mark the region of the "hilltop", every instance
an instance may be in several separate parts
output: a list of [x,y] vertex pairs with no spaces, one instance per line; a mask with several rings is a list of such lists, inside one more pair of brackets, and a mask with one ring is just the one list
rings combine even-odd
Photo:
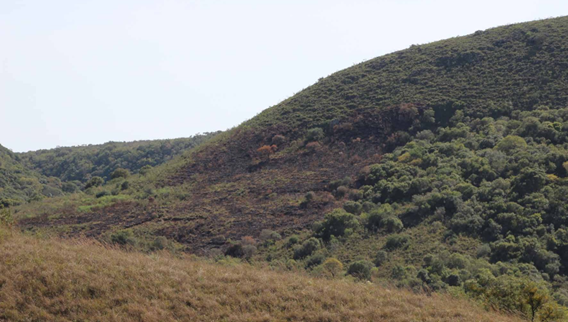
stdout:
[[283,269],[301,269],[318,276],[326,274],[324,262],[336,258],[346,269],[339,274],[377,282],[388,281],[417,292],[457,292],[485,303],[491,307],[532,316],[523,299],[527,293],[568,306],[568,199],[568,17],[564,17],[495,28],[456,38],[415,46],[356,65],[327,77],[241,125],[144,174],[111,180],[104,186],[94,187],[84,195],[49,200],[38,207],[32,204],[13,209],[22,229],[71,236],[83,235],[149,251],[156,238],[165,237],[172,247],[201,255],[216,256],[220,254]]

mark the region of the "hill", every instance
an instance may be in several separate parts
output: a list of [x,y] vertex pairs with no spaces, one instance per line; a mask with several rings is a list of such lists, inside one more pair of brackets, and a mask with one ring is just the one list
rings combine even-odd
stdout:
[[61,182],[56,178],[50,178],[43,176],[36,172],[25,167],[19,157],[11,151],[0,145],[0,208],[16,205],[35,200],[39,200],[45,197],[59,196],[63,194],[61,190]]
[[516,317],[487,312],[477,305],[445,295],[417,295],[407,291],[386,288],[360,283],[310,278],[298,273],[281,273],[240,264],[218,264],[187,258],[180,259],[166,253],[157,253],[152,256],[109,248],[88,240],[64,241],[32,238],[0,229],[0,253],[3,263],[0,267],[0,321],[84,321],[88,320],[115,321],[348,321],[519,321]]
[[46,176],[58,178],[63,181],[79,181],[83,184],[96,175],[108,181],[115,170],[120,168],[128,170],[135,175],[144,167],[155,167],[172,159],[176,156],[207,141],[220,132],[214,132],[197,135],[192,137],[164,140],[156,140],[125,142],[110,142],[100,145],[92,145],[69,147],[61,147],[53,149],[33,151],[25,153],[18,153],[19,158],[27,166]]
[[50,230],[66,236],[87,235],[135,247],[145,247],[160,235],[190,252],[205,255],[223,254],[286,269],[304,269],[314,275],[325,274],[325,262],[333,257],[348,267],[347,274],[365,280],[390,281],[418,292],[456,291],[500,309],[531,314],[517,303],[527,292],[568,306],[568,199],[568,58],[568,17],[564,17],[501,27],[411,48],[364,62],[330,76],[237,127],[218,136],[181,157],[131,181],[129,188],[120,191],[118,181],[92,190],[92,197],[72,200],[52,199],[38,207],[16,208],[21,228],[38,231]]

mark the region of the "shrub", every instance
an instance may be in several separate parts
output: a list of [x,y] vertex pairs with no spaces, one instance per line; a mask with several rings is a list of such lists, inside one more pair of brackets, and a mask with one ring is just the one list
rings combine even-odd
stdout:
[[325,259],[325,256],[322,254],[315,254],[311,256],[310,256],[306,259],[305,268],[309,268],[317,266],[323,263]]
[[226,255],[224,256],[229,256],[237,258],[241,258],[244,257],[245,253],[244,252],[243,247],[239,242],[228,247],[224,254]]
[[353,200],[354,201],[358,201],[362,199],[363,199],[364,196],[363,191],[359,190],[351,190],[349,193],[349,199]]
[[359,215],[360,214],[362,210],[362,206],[359,202],[353,201],[348,201],[343,205],[343,209],[347,212],[355,215]]
[[427,284],[430,284],[432,281],[427,270],[424,269],[420,269],[417,274],[417,278],[419,279],[423,282]]
[[249,259],[256,253],[257,249],[258,248],[252,245],[244,245],[242,248],[243,254],[243,258],[248,259]]
[[319,150],[320,150],[321,146],[322,147],[320,143],[318,142],[311,142],[306,145],[306,149],[311,152],[315,152]]
[[376,255],[374,265],[375,263],[375,266],[379,267],[385,263],[388,259],[388,253],[383,250],[379,250]]
[[521,137],[513,135],[510,135],[504,138],[497,144],[496,149],[503,152],[508,153],[512,152],[514,150],[520,149],[524,149],[528,146],[527,145],[526,141]]
[[256,245],[256,242],[254,238],[250,236],[245,236],[241,238],[241,243],[243,246],[248,245]]
[[345,186],[339,186],[335,191],[335,197],[339,199],[340,199],[346,196],[350,189]]
[[349,266],[347,273],[361,280],[370,280],[371,276],[371,268],[373,267],[372,263],[369,262],[365,260],[362,260],[354,262]]
[[386,242],[385,247],[388,250],[393,250],[404,247],[408,244],[410,238],[406,235],[400,235],[396,234],[398,235],[393,235],[388,237]]
[[130,230],[121,230],[111,234],[110,238],[112,243],[114,244],[123,245],[135,245],[137,241]]
[[281,235],[274,231],[266,229],[264,229],[261,231],[260,238],[262,241],[267,241],[271,240],[274,241],[279,240],[282,238]]
[[310,191],[311,192],[307,192],[304,197],[306,202],[310,202],[314,200],[316,196],[316,194],[314,192]]
[[403,228],[403,224],[401,220],[395,217],[388,217],[383,219],[382,219],[380,223],[383,229],[384,228],[387,232],[391,233],[395,233],[400,232]]
[[369,201],[365,201],[364,203],[363,201],[362,207],[364,212],[368,213],[375,209],[377,207],[374,203]]
[[304,258],[311,255],[317,250],[320,248],[320,243],[318,239],[312,237],[304,242],[302,245],[295,249],[294,254],[294,259],[296,260]]
[[62,191],[69,193],[73,193],[77,191],[78,189],[76,185],[70,182],[66,182],[62,184]]
[[330,213],[326,214],[323,221],[316,231],[317,235],[325,240],[329,240],[331,236],[339,237],[344,235],[347,229],[353,229],[358,227],[359,223],[353,214],[348,213],[342,209],[335,209]]
[[366,221],[366,228],[371,231],[374,232],[378,231],[385,224],[384,219],[391,217],[393,213],[392,207],[388,204],[384,204],[379,207],[372,210],[369,214]]
[[128,189],[130,185],[128,181],[124,181],[121,185],[121,190],[126,190]]
[[111,175],[111,179],[123,178],[127,178],[130,174],[130,173],[127,169],[119,168],[118,167]]
[[103,183],[104,185],[104,179],[100,177],[96,176],[94,177],[93,177],[86,183],[85,188],[86,189],[88,189],[92,187],[97,187],[102,185]]
[[324,138],[325,136],[324,132],[322,128],[311,128],[313,129],[309,129],[307,133],[306,138],[308,142],[318,141]]
[[154,251],[158,250],[162,250],[168,247],[170,243],[169,242],[167,238],[163,236],[157,236],[152,242],[150,246],[150,250]]
[[107,191],[106,190],[99,192],[96,194],[96,198],[99,198],[110,195],[111,194]]
[[140,174],[142,175],[146,175],[153,167],[149,165],[146,165],[142,167],[139,171]]
[[453,273],[449,275],[448,276],[446,279],[447,284],[451,286],[459,286],[461,283],[461,279],[459,275],[455,273]]
[[338,259],[334,258],[329,258],[325,260],[325,261],[322,265],[325,271],[329,273],[332,277],[335,277],[339,275],[343,270],[343,265]]
[[274,151],[272,147],[268,145],[265,145],[257,149],[258,154],[259,154],[262,159],[268,159],[270,155],[274,153]]
[[298,243],[299,241],[299,237],[297,235],[293,235],[288,238],[287,246],[289,247],[294,245]]
[[281,135],[277,134],[279,135],[275,135],[272,139],[272,144],[279,146],[280,146],[286,142],[286,140],[285,136]]
[[491,248],[488,244],[484,244],[478,247],[476,255],[478,258],[488,257],[491,253]]

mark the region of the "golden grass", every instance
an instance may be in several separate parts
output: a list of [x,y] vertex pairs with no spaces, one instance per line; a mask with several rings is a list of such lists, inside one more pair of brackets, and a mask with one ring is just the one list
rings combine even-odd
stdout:
[[13,321],[516,321],[517,318],[486,311],[473,303],[443,295],[424,296],[401,290],[382,288],[376,285],[338,280],[315,279],[295,273],[279,273],[242,264],[226,266],[188,258],[176,258],[166,253],[147,255],[106,247],[90,240],[74,240],[40,239],[0,229],[0,320]]

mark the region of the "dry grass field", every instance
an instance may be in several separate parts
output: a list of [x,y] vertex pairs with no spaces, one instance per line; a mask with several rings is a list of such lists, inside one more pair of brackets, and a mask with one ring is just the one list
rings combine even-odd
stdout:
[[517,321],[516,317],[489,312],[469,301],[452,298],[448,295],[436,294],[430,296],[415,294],[402,290],[382,288],[377,285],[340,280],[315,279],[300,274],[276,272],[243,264],[221,265],[187,257],[176,257],[167,253],[144,254],[108,247],[87,239],[65,240],[36,238],[5,229],[0,229],[0,321],[7,321]]

